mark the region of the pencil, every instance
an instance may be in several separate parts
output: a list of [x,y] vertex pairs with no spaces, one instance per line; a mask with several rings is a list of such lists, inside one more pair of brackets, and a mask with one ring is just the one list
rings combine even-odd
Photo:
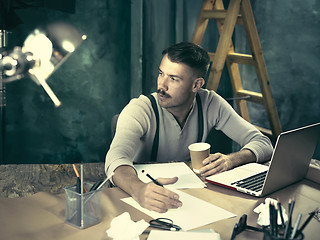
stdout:
[[279,202],[277,202],[278,208],[280,215],[282,227],[286,226],[285,225],[283,216],[281,203],[280,200],[276,200]]
[[[77,178],[80,180],[80,175],[74,163],[73,165],[73,169],[75,173]],[[88,192],[87,191],[84,185],[83,188],[84,193]]]
[[[157,180],[152,177],[151,178],[151,174],[150,176],[147,172],[146,175],[149,179],[150,179],[157,185],[163,187],[163,185],[157,181]],[[146,172],[144,171],[146,170],[142,170],[142,173]]]
[[289,212],[287,224],[285,230],[284,236],[285,238],[289,237],[289,233],[291,229],[291,224],[293,211],[294,205],[294,200],[290,199],[289,200]]
[[290,239],[294,239],[296,235],[297,231],[299,225],[301,220],[302,214],[300,213],[297,217],[296,221],[294,225],[294,227],[292,231],[292,233]]

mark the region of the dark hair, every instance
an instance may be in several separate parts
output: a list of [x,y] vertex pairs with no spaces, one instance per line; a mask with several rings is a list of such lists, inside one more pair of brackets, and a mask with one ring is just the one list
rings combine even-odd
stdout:
[[170,61],[177,63],[183,63],[187,65],[193,69],[195,74],[199,77],[205,78],[206,76],[210,60],[209,56],[206,50],[205,50],[201,47],[193,43],[189,42],[183,42],[172,45],[164,50],[163,49],[162,55],[164,55],[168,54],[168,57]]

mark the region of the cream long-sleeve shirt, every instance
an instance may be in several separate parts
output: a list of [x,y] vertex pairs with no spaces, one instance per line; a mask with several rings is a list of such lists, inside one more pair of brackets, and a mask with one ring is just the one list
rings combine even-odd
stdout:
[[[146,96],[142,95],[137,98],[131,100],[128,105],[124,108],[119,116],[115,135],[108,152],[106,156],[105,170],[108,177],[119,165],[128,165],[133,166],[133,162],[150,162],[152,146],[156,129],[156,118],[150,101]],[[236,113],[232,107],[223,98],[213,91],[202,89],[198,90],[202,102],[204,125],[204,132],[202,141],[205,141],[211,129],[214,128],[221,131],[243,148],[251,150],[256,157],[258,163],[270,159],[273,149],[271,141],[253,126]],[[197,141],[198,131],[198,108],[195,100],[185,124],[182,129],[171,113],[158,105],[156,93],[152,93],[156,100],[159,112],[159,142],[157,158],[157,162],[187,161],[190,159],[188,146]]]

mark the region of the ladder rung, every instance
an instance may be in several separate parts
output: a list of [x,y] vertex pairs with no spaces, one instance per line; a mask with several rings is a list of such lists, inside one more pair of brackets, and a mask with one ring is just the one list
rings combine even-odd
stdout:
[[255,125],[256,128],[261,132],[270,138],[273,138],[274,137],[272,131],[268,129],[258,126]]
[[[227,12],[226,10],[203,10],[202,15],[203,18],[207,19],[211,19],[224,20],[226,18]],[[239,13],[237,20],[237,24],[243,24],[242,17]]]
[[245,100],[250,101],[257,103],[264,104],[264,102],[262,94],[260,93],[255,92],[247,90],[241,89],[236,92],[237,97],[244,97],[249,96],[251,97]]
[[255,60],[254,62],[252,55],[247,54],[233,53],[228,53],[228,57],[227,55],[229,61],[241,64],[253,65],[255,64]]
[[225,10],[203,10],[203,15],[201,15],[205,18],[210,19],[225,19],[226,17],[226,15],[227,11]]

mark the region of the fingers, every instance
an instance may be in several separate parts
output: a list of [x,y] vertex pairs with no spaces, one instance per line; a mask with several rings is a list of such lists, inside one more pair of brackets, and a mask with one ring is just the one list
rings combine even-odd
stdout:
[[171,178],[158,178],[157,181],[163,185],[167,185],[176,183],[178,181],[178,177],[175,177]]
[[228,169],[228,160],[229,162],[228,156],[220,153],[214,153],[216,154],[212,154],[207,158],[203,161],[204,167],[201,168],[200,171],[201,176],[205,177],[210,176],[217,173],[222,172]]
[[[167,211],[168,209],[177,208],[182,206],[182,202],[179,199],[179,195],[163,187],[161,187],[157,185],[152,182],[151,182],[147,184],[143,192],[142,190],[142,196],[140,196],[140,200],[138,199],[139,204],[147,209],[162,213]],[[162,184],[173,183],[177,181],[177,179],[176,178],[164,179],[158,178],[160,179],[156,179]]]
[[220,153],[216,153],[214,154],[210,154],[210,156],[203,160],[203,165],[206,165],[213,162],[217,160],[223,156],[224,155]]

